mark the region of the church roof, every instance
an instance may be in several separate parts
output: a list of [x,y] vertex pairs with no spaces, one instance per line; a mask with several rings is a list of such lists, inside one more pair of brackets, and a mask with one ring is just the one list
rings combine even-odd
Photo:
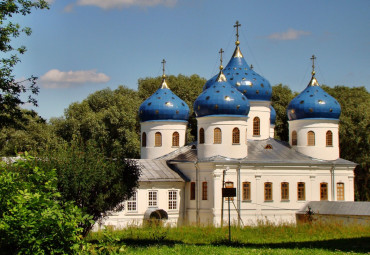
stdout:
[[150,159],[136,159],[137,162],[141,169],[140,177],[139,178],[139,182],[150,181],[159,182],[163,181],[164,182],[182,182],[189,181],[189,179],[179,171],[173,167],[171,169],[167,164],[166,160]]
[[181,148],[160,158],[160,159],[167,160],[174,162],[196,162],[194,161],[203,162],[237,162],[243,164],[261,164],[268,165],[275,164],[298,165],[330,165],[328,164],[356,166],[355,163],[340,158],[336,160],[322,160],[313,158],[305,155],[298,152],[287,143],[271,138],[263,140],[248,140],[248,156],[240,159],[232,159],[221,156],[216,156],[200,160],[197,156],[197,151],[195,148],[195,144],[188,145]]

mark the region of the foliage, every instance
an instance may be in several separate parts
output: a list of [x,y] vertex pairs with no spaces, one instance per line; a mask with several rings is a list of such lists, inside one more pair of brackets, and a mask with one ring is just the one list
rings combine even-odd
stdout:
[[[249,253],[256,254],[325,254],[355,252],[367,252],[370,248],[369,242],[370,225],[356,225],[324,224],[317,222],[311,224],[295,225],[283,224],[279,225],[263,224],[256,226],[237,227],[233,226],[231,229],[232,239],[231,243],[228,242],[228,228],[219,228],[211,226],[198,227],[194,226],[184,226],[171,228],[167,227],[156,227],[154,231],[167,233],[164,239],[158,240],[157,236],[152,234],[154,229],[150,228],[131,227],[123,230],[110,230],[116,241],[110,243],[118,246],[125,244],[127,253],[144,254],[178,254],[244,254]],[[87,236],[86,241],[92,243],[97,243],[108,240],[102,231],[92,232]]]
[[[22,34],[26,34],[28,37],[31,33],[31,28],[27,27],[22,27],[17,23],[13,23],[12,20],[13,16],[18,15],[26,15],[30,14],[32,9],[41,9],[48,8],[48,3],[44,0],[39,0],[35,1],[29,0],[5,0],[0,3],[0,50],[3,56],[0,60],[0,128],[14,123],[14,120],[22,118],[22,111],[18,106],[27,103],[38,105],[33,95],[38,94],[38,88],[36,85],[36,77],[32,76],[22,81],[17,81],[13,73],[13,70],[16,64],[20,62],[20,60],[17,54],[24,54],[26,50],[25,46],[16,47],[11,44],[12,39],[19,37]],[[27,93],[30,92],[27,100],[22,100],[21,94]]]
[[366,201],[370,201],[370,174],[369,170],[370,162],[370,99],[370,93],[363,87],[357,87],[351,88],[343,86],[336,86],[333,88],[326,86],[322,86],[329,94],[337,99],[341,106],[342,111],[341,111],[339,131],[340,143],[340,156],[343,158],[357,163],[358,165],[355,170],[355,180],[356,200]]
[[125,159],[122,155],[114,159],[105,157],[101,150],[90,141],[85,144],[73,139],[70,143],[65,143],[53,150],[49,150],[39,156],[44,160],[38,160],[37,165],[50,169],[56,169],[58,178],[58,187],[63,201],[74,201],[76,205],[86,213],[92,216],[92,221],[81,224],[84,230],[82,234],[86,235],[93,225],[93,223],[104,217],[110,211],[119,210],[122,202],[132,196],[134,189],[138,185],[139,169],[135,161]]
[[280,84],[272,87],[272,105],[276,111],[275,135],[275,138],[284,141],[289,141],[289,130],[288,119],[287,115],[286,110],[290,102],[296,95],[296,93],[293,93],[289,87],[285,85]]
[[117,157],[121,155],[130,158],[138,158],[140,150],[140,131],[137,113],[141,102],[136,91],[121,86],[115,90],[107,89],[98,91],[90,95],[80,103],[73,103],[65,111],[65,118],[51,119],[51,123],[55,130],[56,134],[68,142],[72,141],[73,137],[79,137],[85,142],[91,140],[95,142],[97,146],[104,149],[104,152],[107,157]]
[[5,156],[14,156],[18,153],[27,151],[32,153],[33,152],[39,152],[56,145],[58,139],[53,132],[52,127],[48,124],[39,116],[35,112],[24,110],[22,110],[23,114],[23,120],[15,120],[15,125],[8,127],[3,127],[0,131],[0,155]]
[[57,183],[56,172],[50,168],[41,168],[33,166],[34,158],[27,156],[11,165],[1,162],[0,177],[0,246],[3,251],[12,254],[18,253],[29,254],[57,254],[72,253],[78,250],[81,240],[82,229],[77,226],[88,219],[88,215],[83,216],[82,211],[75,205],[71,202],[60,200],[61,196],[57,189]]

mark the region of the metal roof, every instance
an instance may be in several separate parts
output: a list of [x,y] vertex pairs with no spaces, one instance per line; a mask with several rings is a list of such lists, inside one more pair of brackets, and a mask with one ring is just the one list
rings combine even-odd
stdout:
[[344,202],[336,201],[310,201],[305,204],[297,213],[299,214],[303,214],[307,212],[309,206],[315,214],[326,215],[345,215],[370,216],[370,202],[348,202],[342,201]]
[[167,165],[166,160],[148,159],[139,159],[136,160],[138,164],[141,168],[141,174],[140,172],[139,182],[146,181],[153,181],[158,182],[162,181],[169,182],[182,182],[190,180],[179,171],[173,167],[172,169]]
[[221,156],[216,156],[199,160],[197,156],[196,144],[191,144],[183,147],[173,152],[163,156],[160,159],[178,162],[196,162],[194,161],[203,162],[226,162],[230,163],[235,162],[248,164],[262,164],[269,165],[273,164],[306,165],[342,165],[355,166],[355,163],[340,158],[336,160],[322,160],[313,158],[305,155],[298,152],[287,143],[271,138],[263,140],[248,140],[248,156],[244,158],[238,159],[228,158]]

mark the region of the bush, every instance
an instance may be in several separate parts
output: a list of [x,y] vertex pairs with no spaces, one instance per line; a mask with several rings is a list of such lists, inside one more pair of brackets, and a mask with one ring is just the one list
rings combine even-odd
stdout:
[[82,228],[78,227],[81,223],[89,220],[87,215],[84,216],[79,208],[71,202],[62,201],[60,193],[57,190],[57,185],[56,170],[42,169],[34,166],[34,158],[27,155],[13,164],[6,164],[1,161],[0,170],[0,245],[2,254],[14,254],[18,253],[27,254],[69,254],[77,252],[82,241]]

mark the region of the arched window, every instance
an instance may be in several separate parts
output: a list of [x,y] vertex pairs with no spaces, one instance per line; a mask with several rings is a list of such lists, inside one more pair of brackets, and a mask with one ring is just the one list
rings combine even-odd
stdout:
[[179,146],[179,134],[178,132],[174,132],[172,136],[172,146],[177,147]]
[[309,131],[307,134],[307,145],[310,146],[315,146],[315,133],[313,131]]
[[260,136],[260,119],[259,117],[255,117],[253,120],[253,136]]
[[232,143],[235,144],[240,144],[240,132],[238,128],[234,128],[232,132]]
[[162,136],[160,132],[156,132],[155,135],[155,147],[161,147],[162,145]]
[[333,145],[333,137],[332,130],[331,132],[330,130],[326,132],[326,146],[328,147],[332,147]]
[[200,144],[204,144],[205,141],[204,130],[203,128],[200,128],[199,133],[199,142]]
[[328,200],[328,184],[326,183],[320,183],[320,200]]
[[292,133],[292,146],[297,146],[297,133],[298,132],[294,131]]
[[142,134],[142,147],[146,147],[146,134],[144,131]]
[[221,144],[222,142],[222,136],[221,129],[219,128],[215,128],[214,131],[214,144]]

